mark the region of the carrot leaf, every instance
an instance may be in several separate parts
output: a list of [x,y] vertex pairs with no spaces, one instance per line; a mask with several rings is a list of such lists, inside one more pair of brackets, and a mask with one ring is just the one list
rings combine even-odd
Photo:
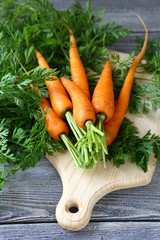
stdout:
[[122,164],[123,164],[127,161],[131,161],[132,163],[136,163],[136,165],[141,167],[145,173],[148,169],[148,163],[150,155],[156,154],[157,156],[157,162],[155,158],[155,162],[156,164],[159,162],[160,158],[159,154],[160,152],[160,137],[153,134],[149,131],[142,137],[138,137],[139,130],[135,127],[133,122],[126,118],[125,118],[120,129],[119,133],[117,137],[114,141],[108,148],[108,155],[106,155],[106,160],[112,160],[113,158],[113,163],[118,167]]
[[[112,45],[121,38],[127,36],[131,31],[125,29],[121,26],[117,26],[115,22],[105,24],[103,19],[104,9],[96,11],[90,1],[86,2],[85,7],[79,2],[73,5],[64,11],[57,10],[48,0],[0,0],[0,64],[1,68],[0,75],[0,190],[2,188],[10,174],[14,174],[20,169],[24,170],[36,164],[46,152],[50,155],[65,148],[64,143],[55,141],[48,134],[45,127],[44,117],[41,117],[37,106],[41,103],[41,94],[48,98],[48,92],[44,82],[44,78],[48,78],[52,75],[70,75],[70,65],[68,60],[69,40],[69,33],[62,23],[63,22],[69,25],[73,31],[75,35],[80,56],[86,69],[92,69],[94,72],[94,76],[88,76],[90,89],[94,88],[98,76],[101,72],[102,66],[108,54],[108,50],[103,45],[104,34],[106,35],[105,44],[107,47]],[[116,140],[108,149],[108,153],[105,160],[113,158],[114,164],[118,166],[123,163],[129,158],[138,165],[142,167],[144,171],[147,171],[148,155],[154,153],[157,155],[157,163],[160,159],[160,146],[158,137],[149,133],[143,138],[139,138],[137,130],[129,120],[125,120],[122,125],[120,132]],[[153,40],[148,45],[148,49],[145,56],[146,62],[142,64],[146,71],[154,75],[150,83],[137,85],[136,78],[133,86],[129,108],[130,112],[137,113],[141,111],[146,114],[150,111],[150,106],[147,100],[151,100],[151,106],[156,111],[160,106],[160,56],[159,52],[160,48],[159,40]],[[113,56],[113,64],[119,64],[113,72],[114,82],[115,96],[117,96],[122,85],[124,77],[128,70],[131,61],[134,56],[134,51],[123,61],[117,56]],[[34,52],[37,48],[49,63],[52,69],[48,71],[42,70],[38,67]],[[91,156],[93,160],[88,168],[92,167],[96,162],[99,157],[99,152],[95,148]],[[18,58],[29,74],[24,74],[22,69],[17,60],[12,54],[11,48]],[[88,153],[86,150],[85,143],[81,150],[86,159],[88,159]],[[40,87],[37,94],[37,88],[30,89],[29,84]],[[137,39],[139,46],[142,40]]]

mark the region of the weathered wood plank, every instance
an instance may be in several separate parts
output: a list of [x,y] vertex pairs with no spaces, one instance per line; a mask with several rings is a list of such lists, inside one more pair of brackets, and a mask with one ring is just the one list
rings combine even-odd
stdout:
[[[39,162],[35,168],[31,168],[24,172],[19,172],[14,176],[10,177],[11,182],[5,185],[3,190],[0,194],[0,223],[28,222],[32,221],[33,222],[42,221],[44,222],[55,221],[55,209],[62,193],[62,185],[58,174],[46,158]],[[130,189],[121,190],[113,192],[103,197],[95,206],[93,210],[91,221],[112,220],[141,220],[145,219],[156,220],[160,220],[160,189],[159,184],[160,166],[157,166],[152,182],[147,186]]]
[[[139,14],[140,14],[147,26],[149,31],[160,31],[160,18],[159,14],[160,10],[160,5],[159,0],[154,0],[150,1],[142,0],[127,1],[123,0],[93,0],[91,1],[95,10],[95,12],[100,8],[106,8],[106,11],[104,15],[104,19],[106,23],[108,22],[115,21],[117,25],[121,25],[126,28],[131,29],[135,31],[141,31],[143,28],[139,21],[136,17],[131,14],[131,12],[135,12]],[[77,0],[67,0],[69,1],[61,0],[48,0],[53,4],[56,9],[65,10],[72,4],[76,4]],[[82,6],[84,6],[86,2],[86,0],[82,0],[78,2],[81,2]]]
[[[122,38],[116,43],[111,46],[113,47],[109,47],[110,49],[123,52],[126,53],[130,53],[132,49],[133,50],[137,53],[136,54],[138,53],[136,49],[137,45],[136,38],[136,36],[138,36],[143,39],[144,39],[145,34],[144,32],[140,33],[136,32],[134,32],[130,34],[124,38]],[[157,33],[149,32],[148,41],[151,41],[153,39],[157,39],[159,38],[160,40],[160,32]]]
[[140,239],[151,240],[149,239],[155,240],[160,239],[160,222],[114,222],[101,222],[97,223],[91,223],[85,228],[78,232],[73,232],[67,231],[63,229],[55,223],[51,223],[45,224],[47,223],[35,224],[18,224],[4,225],[0,225],[0,234],[1,232],[0,239],[3,240],[17,240],[21,239],[30,240],[35,239],[33,240],[40,239],[47,240],[51,239],[70,240],[70,239],[79,240],[85,239],[90,240],[95,239],[99,240],[103,239],[105,240],[109,239],[120,240],[126,240],[130,239],[131,240]]

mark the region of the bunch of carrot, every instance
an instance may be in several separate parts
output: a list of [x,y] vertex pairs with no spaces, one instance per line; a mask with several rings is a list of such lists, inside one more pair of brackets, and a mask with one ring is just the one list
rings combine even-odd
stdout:
[[[76,156],[76,162],[78,166],[87,168],[96,165],[101,153],[105,167],[105,154],[107,154],[107,147],[113,142],[117,135],[128,107],[132,85],[136,69],[144,54],[147,46],[148,34],[147,28],[140,16],[136,14],[141,21],[145,29],[146,34],[143,46],[140,52],[133,61],[126,77],[119,95],[118,99],[115,104],[111,65],[109,57],[107,59],[98,82],[95,88],[91,99],[87,76],[83,65],[79,55],[74,35],[71,29],[67,25],[70,35],[70,45],[69,52],[70,66],[72,81],[63,77],[59,79],[57,76],[53,76],[53,81],[44,80],[48,89],[52,108],[43,98],[43,105],[42,109],[46,111],[46,106],[50,109],[50,113],[46,118],[46,125],[50,135],[58,140],[68,134],[68,129],[65,121],[67,121],[77,140],[76,147],[77,147]],[[36,49],[35,53],[40,67],[49,69],[49,65],[41,54]],[[56,126],[55,130],[57,134],[51,134],[51,128],[52,124]],[[59,116],[59,121],[64,123],[62,125],[57,122],[55,117]]]

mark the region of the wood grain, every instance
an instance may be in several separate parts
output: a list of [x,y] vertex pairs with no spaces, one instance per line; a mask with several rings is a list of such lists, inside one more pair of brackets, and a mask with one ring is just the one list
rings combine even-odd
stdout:
[[[62,184],[57,172],[46,158],[43,158],[36,166],[35,168],[31,168],[24,172],[19,172],[14,176],[10,177],[11,182],[5,185],[4,189],[0,193],[0,224],[8,223],[8,224],[28,222],[45,222],[56,221],[55,216],[55,212],[56,206],[62,194]],[[96,203],[92,213],[91,221],[126,221],[139,220],[137,221],[146,220],[153,220],[155,221],[160,220],[160,189],[159,185],[160,165],[157,165],[154,176],[150,184],[146,186],[136,188],[119,190],[106,195]]]
[[[126,53],[128,53],[132,50],[134,50],[137,55],[138,53],[138,51],[136,49],[136,36],[140,37],[140,38],[144,39],[144,37],[145,33],[143,32],[136,33],[134,32],[130,34],[127,37],[123,38],[122,38],[116,43],[111,46],[113,47],[109,47],[109,49],[119,51]],[[150,41],[152,39],[156,39],[160,38],[160,32],[156,33],[152,32],[149,32],[148,40]]]
[[[160,32],[160,19],[159,15],[160,9],[160,5],[159,0],[154,0],[150,1],[142,0],[129,1],[123,0],[103,0],[95,1],[97,0],[92,0],[93,7],[94,9],[94,13],[96,14],[98,9],[100,8],[104,8],[107,10],[104,14],[104,22],[106,23],[114,21],[116,25],[120,25],[126,28],[130,29],[134,31],[143,31],[143,28],[141,24],[139,24],[139,20],[134,16],[133,16],[131,12],[135,12],[141,15],[149,31],[156,32],[154,31]],[[76,4],[77,0],[49,0],[52,4],[53,2],[54,7],[61,10],[65,10],[73,4]],[[83,6],[84,6],[86,2],[86,0],[82,0],[80,1],[82,5]]]
[[4,225],[0,226],[0,232],[2,237],[1,240],[19,240],[23,239],[28,240],[58,240],[56,239],[64,240],[68,240],[72,239],[77,240],[102,240],[102,236],[104,240],[112,239],[115,240],[135,240],[139,239],[152,240],[156,240],[160,239],[160,222],[135,222],[129,221],[131,222],[101,222],[91,223],[85,228],[79,232],[75,232],[67,231],[63,229],[55,223],[31,224],[20,224]]
[[[73,167],[73,162],[69,154],[64,153],[64,156],[56,156],[57,159],[49,157],[47,157],[52,163],[56,168],[60,174],[63,184],[63,194],[57,206],[56,211],[56,217],[59,224],[66,229],[76,231],[81,229],[87,225],[90,219],[93,207],[98,200],[103,196],[112,191],[125,188],[140,186],[148,184],[151,180],[153,172],[155,167],[154,164],[155,161],[152,156],[149,162],[149,171],[146,175],[141,169],[134,165],[129,162],[126,163],[118,169],[114,166],[112,162],[107,163],[106,169],[103,168],[102,162],[99,162],[98,166],[90,170],[78,170]],[[69,211],[71,207],[75,207],[79,210],[76,214]],[[61,164],[61,158],[63,162],[63,166],[59,164]],[[54,163],[58,160],[58,166]]]

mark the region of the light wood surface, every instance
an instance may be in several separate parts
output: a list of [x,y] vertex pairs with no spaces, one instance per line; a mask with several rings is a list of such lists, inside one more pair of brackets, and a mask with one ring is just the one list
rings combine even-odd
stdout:
[[[115,190],[134,187],[140,186],[148,184],[151,180],[155,169],[155,161],[154,156],[150,157],[148,168],[148,172],[144,173],[141,168],[138,167],[134,164],[129,161],[122,165],[118,168],[114,166],[112,162],[108,161],[105,169],[102,162],[103,161],[99,161],[97,166],[91,169],[78,169],[73,165],[73,161],[68,152],[58,153],[53,156],[47,156],[48,159],[53,165],[57,170],[61,178],[63,185],[63,194],[57,206],[56,211],[56,218],[59,224],[64,228],[75,231],[79,230],[86,226],[89,221],[91,217],[92,210],[96,202],[105,195],[110,192]],[[127,116],[130,120],[134,121],[135,126],[139,129],[141,136],[145,135],[148,130],[151,129],[152,133],[160,134],[158,122],[160,118],[160,110],[155,113],[151,112],[150,114],[146,115],[142,114],[136,115],[127,114]],[[70,208],[76,207],[78,211],[75,213],[70,212]],[[123,53],[119,53],[122,59],[128,55]],[[149,78],[152,76],[146,75],[144,76]],[[114,51],[110,51],[110,53],[117,53]]]

